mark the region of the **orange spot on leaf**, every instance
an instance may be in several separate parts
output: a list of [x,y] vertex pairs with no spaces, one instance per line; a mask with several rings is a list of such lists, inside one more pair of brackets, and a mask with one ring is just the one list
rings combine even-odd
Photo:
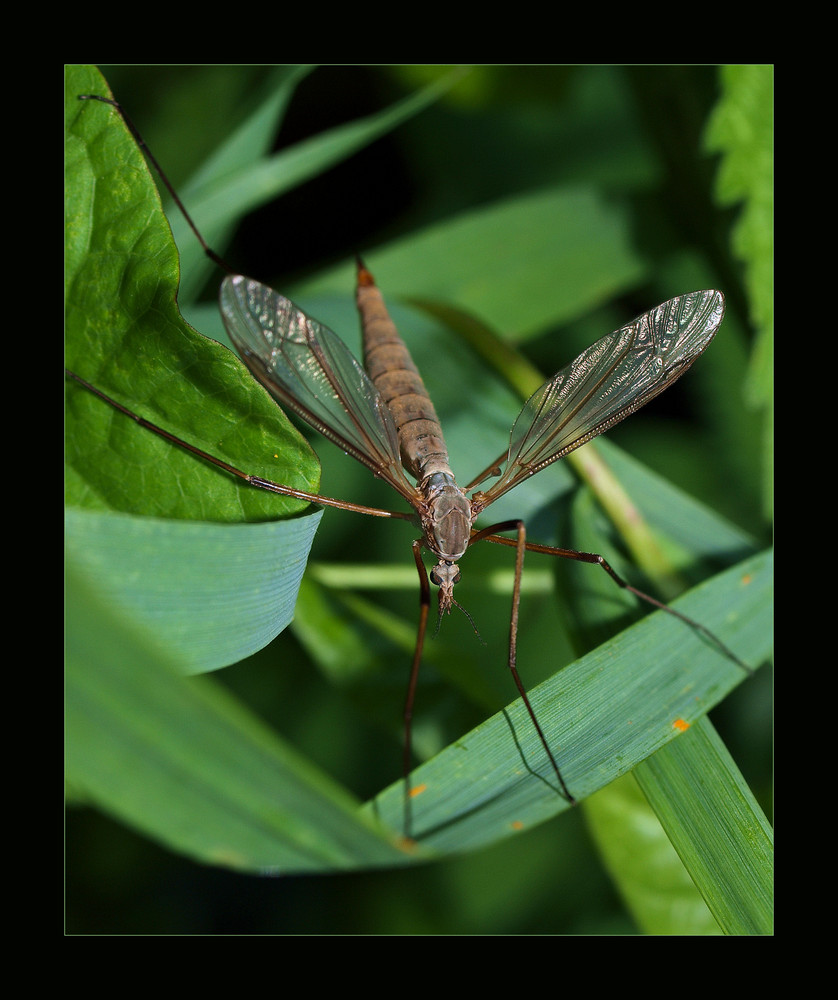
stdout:
[[675,728],[682,732],[690,728],[690,724],[684,720],[678,717],[673,723],[673,728]]
[[524,822],[516,820],[511,823],[512,828],[516,830],[520,830],[524,828]]
[[427,789],[427,785],[424,783],[410,789],[410,797],[414,798],[423,793]]

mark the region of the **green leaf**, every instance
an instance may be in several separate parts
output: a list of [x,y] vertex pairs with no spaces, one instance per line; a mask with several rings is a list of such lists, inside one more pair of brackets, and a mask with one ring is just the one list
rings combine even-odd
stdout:
[[263,648],[291,623],[308,553],[322,512],[288,522],[230,525],[171,520],[70,508],[65,512],[66,560],[117,611],[129,618],[170,651],[186,672],[201,672],[229,666]]
[[[177,252],[142,155],[114,109],[98,101],[78,100],[79,94],[109,94],[96,71],[68,67],[66,97],[67,146],[66,173],[67,276],[65,357],[67,366],[142,416],[247,472],[313,492],[319,483],[317,459],[299,434],[231,352],[194,332],[177,312]],[[117,606],[131,611],[137,622],[175,637],[187,670],[212,669],[234,662],[271,639],[289,623],[300,577],[320,514],[276,525],[276,518],[307,509],[306,503],[255,490],[142,428],[73,382],[67,386],[66,495],[68,506],[85,510],[90,516],[70,515],[67,525],[68,558]],[[224,641],[209,642],[205,622],[220,606],[238,609],[224,625]],[[262,602],[257,632],[243,636],[241,628],[254,622],[253,608]],[[211,580],[206,574],[209,553],[216,571]]]
[[585,803],[585,815],[624,901],[640,927],[650,934],[771,934],[773,926],[773,836],[768,822],[708,718],[702,718],[680,737],[638,766],[631,774],[612,784]]
[[765,474],[764,487],[766,510],[773,508],[773,401],[774,211],[773,130],[774,96],[773,65],[732,65],[722,67],[720,73],[723,92],[707,128],[706,141],[708,148],[722,153],[716,185],[718,201],[724,205],[741,204],[741,210],[732,235],[732,250],[745,264],[750,317],[757,335],[749,377],[748,395],[751,406],[765,410]]
[[735,764],[708,720],[704,719],[670,746],[665,754],[657,754],[636,771],[638,782],[668,833],[672,843],[719,924],[725,933],[742,935],[771,934],[773,930],[773,832]]
[[[309,491],[317,491],[318,464],[309,447],[232,353],[195,332],[179,317],[176,302],[178,276],[177,251],[144,160],[116,110],[100,102],[77,99],[83,93],[109,94],[103,80],[93,71],[69,67],[66,94],[67,146],[66,185],[67,265],[65,365],[136,412],[212,454],[257,475]],[[253,490],[133,423],[72,382],[67,389],[67,499],[72,505],[181,519],[234,522],[267,520],[306,509],[306,503]]]
[[[617,889],[638,927],[650,935],[721,935],[721,929],[706,905],[636,779],[637,770],[612,783],[586,801],[584,810],[586,823]],[[682,740],[675,740],[668,746],[675,747]],[[662,756],[659,751],[650,761]]]

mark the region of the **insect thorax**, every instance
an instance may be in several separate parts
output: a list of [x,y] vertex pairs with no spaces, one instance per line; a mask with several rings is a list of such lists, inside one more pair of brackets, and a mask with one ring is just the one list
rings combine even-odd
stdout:
[[422,481],[420,488],[427,502],[427,511],[423,521],[426,544],[442,561],[455,561],[462,557],[469,543],[472,525],[471,504],[450,472],[435,472]]

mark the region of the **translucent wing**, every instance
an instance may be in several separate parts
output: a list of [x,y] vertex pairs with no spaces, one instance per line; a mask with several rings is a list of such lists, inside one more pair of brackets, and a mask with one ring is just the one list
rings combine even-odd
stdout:
[[705,349],[715,335],[724,314],[724,297],[720,291],[704,290],[671,299],[593,344],[531,396],[512,427],[508,457],[497,482],[482,495],[484,507],[519,483],[621,421],[676,381]]
[[241,276],[228,276],[221,285],[220,305],[223,322],[237,350],[252,373],[281,404],[287,407],[346,452],[386,480],[411,503],[417,492],[402,472],[396,427],[387,406],[363,369],[342,341],[329,329],[307,316],[289,300],[260,283]]

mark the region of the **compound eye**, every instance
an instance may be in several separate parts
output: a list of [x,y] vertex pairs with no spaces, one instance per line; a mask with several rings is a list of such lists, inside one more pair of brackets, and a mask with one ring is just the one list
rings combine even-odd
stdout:
[[459,582],[461,576],[459,568],[450,563],[438,564],[432,568],[429,574],[430,580],[437,586],[442,586],[446,585],[451,586]]

